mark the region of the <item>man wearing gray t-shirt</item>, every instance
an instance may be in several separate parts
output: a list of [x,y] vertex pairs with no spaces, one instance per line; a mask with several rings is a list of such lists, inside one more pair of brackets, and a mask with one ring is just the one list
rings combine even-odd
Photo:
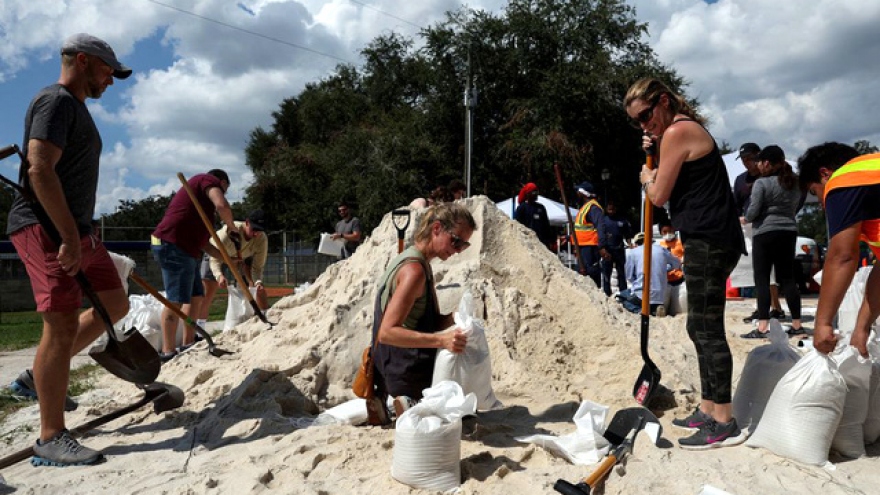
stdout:
[[34,446],[32,464],[60,466],[95,464],[104,458],[100,452],[80,445],[65,428],[64,411],[77,407],[66,396],[71,358],[104,332],[103,324],[92,308],[81,313],[82,293],[73,276],[80,271],[86,276],[114,323],[128,313],[128,299],[112,260],[100,240],[91,234],[102,146],[101,138],[85,103],[86,98],[98,99],[115,78],[126,79],[132,71],[118,61],[112,49],[106,42],[88,34],[76,34],[66,39],[61,49],[61,74],[56,84],[46,87],[34,97],[26,114],[23,148],[29,167],[21,172],[22,186],[31,189],[60,235],[60,246],[50,239],[38,221],[31,204],[17,195],[9,214],[8,233],[27,270],[39,312],[43,320],[43,332],[32,370],[25,370],[11,386],[15,393],[38,399],[41,425],[39,439]]
[[353,216],[349,204],[342,201],[338,207],[338,212],[342,219],[335,225],[335,234],[331,237],[335,240],[343,239],[344,245],[342,251],[342,259],[349,258],[355,251],[360,244],[362,239],[361,225],[359,219]]

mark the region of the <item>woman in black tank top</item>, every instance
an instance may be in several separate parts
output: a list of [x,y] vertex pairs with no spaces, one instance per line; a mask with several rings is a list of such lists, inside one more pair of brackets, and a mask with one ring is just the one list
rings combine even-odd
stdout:
[[643,130],[643,147],[647,149],[656,143],[659,150],[656,170],[643,167],[640,177],[643,189],[652,202],[657,205],[669,204],[672,224],[680,233],[684,247],[683,267],[688,298],[687,332],[697,351],[701,382],[701,403],[689,417],[674,420],[673,425],[696,431],[692,436],[679,439],[681,448],[699,450],[742,443],[746,439],[732,416],[731,396],[732,380],[732,358],[726,337],[724,319],[726,281],[746,248],[726,170],[714,140],[703,126],[704,121],[682,98],[657,79],[642,79],[630,87],[625,98],[626,111],[635,126]]

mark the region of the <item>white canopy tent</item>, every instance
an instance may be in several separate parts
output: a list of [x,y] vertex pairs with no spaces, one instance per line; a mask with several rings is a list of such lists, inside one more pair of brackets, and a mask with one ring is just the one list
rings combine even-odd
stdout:
[[[547,211],[549,223],[554,226],[565,226],[568,222],[568,218],[565,212],[565,207],[563,204],[539,195],[537,201],[543,205]],[[515,210],[518,205],[517,198],[513,197],[497,203],[496,206],[504,212],[508,217],[513,218]],[[573,220],[577,215],[578,210],[574,208],[568,207]]]

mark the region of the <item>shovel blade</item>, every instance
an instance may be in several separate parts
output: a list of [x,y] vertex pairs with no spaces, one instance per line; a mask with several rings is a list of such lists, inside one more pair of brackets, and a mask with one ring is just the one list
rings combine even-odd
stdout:
[[633,429],[646,429],[651,434],[652,440],[655,444],[662,433],[662,428],[658,418],[649,410],[643,407],[632,407],[619,410],[612,418],[603,435],[610,442],[612,449],[622,444]]
[[655,366],[650,365],[654,363],[646,363],[643,367],[635,383],[633,390],[633,396],[639,405],[647,406],[656,395],[661,378],[661,371]]
[[109,337],[104,344],[95,345],[90,349],[89,354],[95,361],[114,375],[128,382],[140,385],[146,385],[155,381],[159,374],[161,367],[161,363],[158,353],[137,329],[133,328],[125,334],[125,340],[116,340]]

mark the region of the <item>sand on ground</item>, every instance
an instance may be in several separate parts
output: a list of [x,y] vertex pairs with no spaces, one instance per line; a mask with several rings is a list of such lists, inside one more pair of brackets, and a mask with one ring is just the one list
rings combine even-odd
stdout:
[[[273,329],[255,318],[218,337],[217,344],[237,353],[217,359],[204,352],[204,343],[164,366],[159,380],[179,386],[187,396],[183,407],[156,415],[148,407],[94,430],[82,442],[107,454],[107,462],[91,467],[33,468],[26,461],[3,470],[7,493],[237,494],[242,493],[336,494],[382,493],[387,495],[425,493],[395,481],[390,474],[395,430],[376,427],[340,425],[301,428],[302,420],[354,397],[349,390],[363,348],[368,344],[377,279],[396,252],[397,236],[389,213],[352,258],[332,265],[307,291],[281,299],[268,312]],[[494,391],[506,407],[465,420],[461,446],[462,494],[550,494],[557,478],[574,482],[590,473],[593,466],[575,466],[541,448],[517,442],[514,437],[538,433],[565,434],[575,430],[571,419],[580,402],[587,399],[617,409],[635,406],[631,389],[643,365],[639,350],[639,316],[624,311],[585,278],[566,268],[527,229],[511,221],[484,196],[465,200],[479,224],[468,251],[433,265],[442,312],[454,311],[466,288],[474,294],[477,315],[485,320],[491,352]],[[746,445],[698,452],[679,449],[676,440],[685,434],[671,426],[672,418],[689,413],[700,398],[696,355],[685,329],[685,315],[650,319],[650,354],[663,373],[662,383],[670,392],[657,411],[665,432],[657,447],[640,434],[624,470],[614,470],[603,485],[605,494],[698,494],[705,483],[734,494],[820,493],[824,495],[877,493],[880,477],[876,464],[879,446],[869,446],[867,458],[845,461],[831,457],[836,469],[804,465]],[[138,399],[139,390],[107,374],[97,380],[95,389],[81,397],[81,407],[66,417],[71,427]],[[11,416],[2,426],[2,457],[33,442],[39,424],[36,405]],[[752,301],[729,303],[726,320],[737,380],[748,352],[764,342],[740,339],[737,334],[749,331],[741,319],[752,311]],[[410,240],[419,211],[415,211],[406,237]]]

